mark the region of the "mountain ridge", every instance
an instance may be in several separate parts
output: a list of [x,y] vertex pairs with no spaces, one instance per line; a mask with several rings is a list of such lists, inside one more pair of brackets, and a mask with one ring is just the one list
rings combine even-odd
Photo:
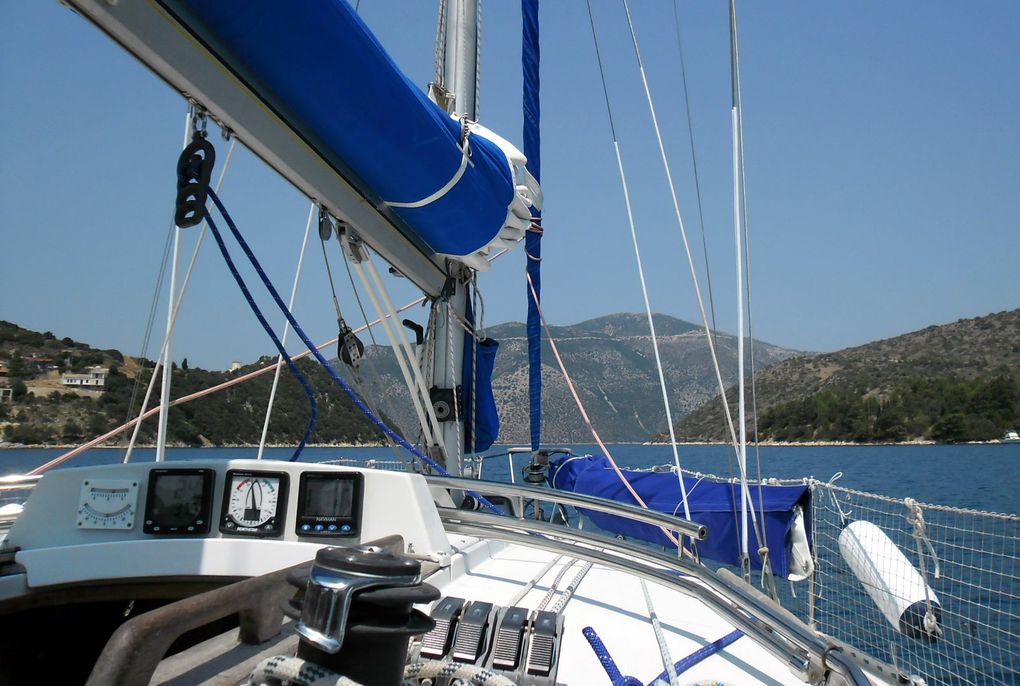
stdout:
[[[821,353],[783,361],[759,372],[754,377],[762,440],[795,441],[824,440],[866,442],[985,440],[998,438],[1020,419],[1020,308],[937,325],[829,353]],[[675,426],[680,436],[690,440],[727,440],[720,403],[701,406]],[[735,403],[735,388],[726,393],[732,407]]]

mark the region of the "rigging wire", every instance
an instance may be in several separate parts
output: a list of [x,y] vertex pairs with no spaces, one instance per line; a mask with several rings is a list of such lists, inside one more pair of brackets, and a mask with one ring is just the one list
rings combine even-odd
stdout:
[[[159,407],[152,407],[137,417],[68,451],[29,471],[28,475],[39,474],[70,460],[88,450],[122,433],[154,415],[159,411]],[[171,401],[170,407],[184,404],[235,386],[274,370],[275,366],[265,366],[223,382],[217,385],[194,392]],[[422,296],[401,307],[397,312],[403,312],[424,303],[426,298]],[[320,351],[338,343],[337,337],[315,346],[315,349]],[[377,319],[355,330],[354,333],[360,333],[366,329],[380,324],[381,320]],[[312,350],[307,350],[293,356],[292,360],[296,361],[312,355]]]
[[[310,406],[310,418],[302,437],[290,460],[296,461],[306,445],[314,429],[318,413],[315,394],[308,380],[292,359],[259,308],[232,259],[216,224],[207,210],[203,208],[209,226],[219,249],[229,270],[256,317],[277,348],[292,373],[301,385],[308,398]],[[253,256],[225,211],[215,191],[209,189],[209,196],[227,221],[228,226],[245,253],[252,262],[253,267],[257,265]],[[274,299],[280,299],[274,288],[272,292]],[[260,268],[256,268],[261,278],[265,275]],[[282,299],[278,302],[282,306]]]
[[[645,509],[650,509],[645,502],[630,483],[620,469],[608,448],[594,427],[588,415],[562,360],[541,306],[537,304],[537,311],[539,315],[553,354],[556,359],[562,375],[581,415],[582,419],[595,441],[606,457],[617,476],[638,505]],[[663,533],[678,549],[678,554],[682,555],[686,550],[673,532],[663,527],[659,527]],[[530,274],[525,274],[533,297],[537,303],[538,299]]]
[[173,234],[176,226],[172,219],[164,243],[159,269],[156,280],[142,341],[140,353],[138,358],[141,368],[135,378],[124,421],[129,421],[135,412],[135,406],[144,376],[144,360],[150,344],[155,317],[162,291],[162,286],[168,263]]
[[[737,113],[740,171],[740,186],[743,221],[743,236],[745,259],[745,298],[747,314],[749,349],[749,358],[751,377],[751,407],[753,441],[762,520],[764,521],[764,500],[761,496],[762,482],[762,475],[756,389],[756,367],[752,318],[751,283],[751,257],[750,248],[745,164],[746,156],[743,127],[743,114],[738,35],[736,28],[736,18],[735,3],[731,0],[733,7],[733,16],[734,72],[736,85]],[[762,544],[767,551],[768,547],[767,532],[763,527],[763,537]],[[768,563],[763,559],[763,570]]]
[[[160,410],[157,406],[141,412],[137,417],[65,452],[29,471],[27,475],[37,475],[66,462],[94,447],[119,435],[153,416]],[[172,400],[168,406],[172,407],[184,404],[235,386],[272,371],[274,367],[266,366],[227,380],[221,383]],[[312,355],[312,348],[320,351],[338,343],[339,338],[334,338],[318,345],[310,344],[309,349],[293,356],[294,361]],[[420,296],[399,308],[396,313],[401,313],[423,304],[428,299],[424,296]],[[360,333],[382,323],[381,317],[353,330],[355,334]],[[510,249],[503,248],[487,260],[491,263],[508,253]]]
[[[360,395],[373,412],[379,414],[377,406],[371,401],[362,384],[362,378],[353,358],[351,351],[346,347],[350,345],[349,336],[355,336],[342,315],[336,290],[330,263],[326,249],[326,245],[333,232],[332,220],[324,214],[325,210],[320,207],[320,227],[319,231],[320,243],[338,327],[338,346],[341,351],[347,349],[352,362],[349,366],[352,382]],[[406,469],[410,467],[402,453],[396,447],[392,440],[384,434],[391,449]],[[343,251],[343,247],[338,236],[337,242],[340,250],[341,261],[346,265],[347,261]],[[361,301],[355,288],[355,295],[363,316],[365,311],[361,305]],[[360,346],[360,342],[355,339],[355,347]],[[347,272],[350,278],[350,269],[348,265]],[[337,358],[342,360],[342,351]],[[364,355],[359,360],[365,360]],[[327,228],[323,229],[324,223]]]
[[[718,358],[713,340],[692,254],[681,212],[675,186],[666,152],[648,82],[640,52],[631,14],[628,0],[623,0],[629,28],[650,113],[674,208],[676,218],[680,232],[701,317],[708,341],[715,374],[726,416],[728,427],[735,450],[739,451],[739,444],[731,412],[727,401]],[[746,481],[746,470],[742,468],[741,481],[742,498],[749,504],[751,500]],[[752,520],[757,532],[758,526],[758,518],[751,506]]]
[[700,186],[700,177],[697,164],[693,131],[693,126],[682,42],[678,6],[678,0],[674,0],[673,7],[677,42],[680,64],[681,77],[688,129],[691,157],[703,251],[704,255],[707,286],[712,325],[712,336],[717,339],[717,328],[710,265],[707,246],[702,197]]
[[[340,253],[341,260],[344,265],[354,297],[365,325],[351,332],[351,336],[362,330],[367,330],[372,344],[376,350],[380,349],[367,315],[362,299],[355,284],[349,262],[343,252],[343,244],[338,240],[337,242]],[[379,392],[378,385],[379,374],[375,359],[366,353],[361,359],[369,368],[369,383],[372,387],[373,393],[380,401],[375,403],[368,401],[369,395],[363,391],[363,382],[358,389],[371,409],[381,416],[379,409],[380,405],[385,401],[385,396]],[[390,448],[402,462],[406,462],[404,455],[390,437],[383,434]],[[403,426],[395,419],[395,412],[388,412],[387,416],[401,434],[406,433]],[[356,383],[364,381],[360,374],[356,374],[352,377]],[[402,308],[397,312],[401,312],[407,308]]]
[[[264,451],[274,403],[283,365],[283,355],[279,354],[276,364],[276,369],[271,387],[256,459],[259,460],[263,459]],[[316,207],[314,202],[310,207],[307,221],[296,270],[288,307],[292,310],[294,306],[302,272],[307,245]],[[290,333],[290,324],[285,321],[281,345],[286,346],[288,334]]]
[[[132,434],[122,460],[125,464],[129,462],[140,430],[143,417],[149,416],[149,412],[145,409],[148,405],[159,373],[162,368],[166,350],[174,330],[183,300],[190,284],[199,253],[207,230],[207,223],[203,221],[180,289],[180,293],[174,303],[174,307],[168,322],[167,330],[142,403],[138,418],[134,421]],[[236,145],[236,138],[232,138],[226,157],[215,186],[216,190],[220,190],[231,162]],[[157,414],[163,405],[158,405],[152,409]]]
[[[310,339],[283,302],[278,292],[231,218],[221,200],[213,190],[209,188],[209,196],[226,222],[232,234],[256,272],[274,302],[287,319],[301,340],[330,377],[345,393],[360,411],[375,425],[382,431],[390,435],[393,440],[420,459],[426,465],[444,476],[449,476],[449,472],[443,466],[415,447],[391,428],[369,408],[355,391],[336,371]],[[482,495],[469,489],[467,493],[476,499],[479,504],[495,514],[502,516],[505,514]],[[216,231],[211,218],[206,211],[210,227]]]
[[645,308],[665,414],[667,421],[677,478],[682,499],[685,517],[691,519],[686,487],[684,482],[669,400],[652,312],[646,283],[626,176],[622,160],[619,143],[616,138],[612,111],[592,12],[589,0],[587,4],[595,49],[606,102],[607,112],[613,134],[613,145],[618,166],[628,220]]

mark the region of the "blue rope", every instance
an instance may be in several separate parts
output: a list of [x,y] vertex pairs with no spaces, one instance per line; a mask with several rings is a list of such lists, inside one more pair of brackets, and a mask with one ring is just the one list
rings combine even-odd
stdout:
[[[363,414],[387,436],[442,476],[450,476],[446,469],[409,443],[405,438],[392,429],[370,409],[324,357],[296,320],[265,273],[254,254],[242,236],[216,193],[210,188],[209,195],[226,222],[236,240],[278,307],[309,351],[320,363],[334,382],[340,387]],[[495,514],[505,514],[483,496],[473,491],[467,491],[481,505]],[[210,218],[210,225],[216,234],[213,223]]]
[[[642,686],[641,682],[635,677],[623,675],[600,638],[592,627],[585,627],[582,632],[607,674],[613,686]],[[731,644],[744,635],[741,630],[735,630],[729,634],[697,650],[676,663],[674,669],[677,675],[681,674],[697,664]],[[650,682],[649,686],[653,686],[657,681],[669,681],[668,672],[664,671]]]
[[[744,635],[742,631],[738,630],[734,630],[733,632],[699,649],[677,662],[674,667],[675,671],[678,675],[684,672],[700,662],[728,646]],[[663,672],[655,679],[668,679],[667,673]]]
[[593,628],[589,626],[582,629],[582,632],[608,676],[613,686],[643,686],[639,680],[631,676],[624,676],[621,672],[605,646]]
[[[311,412],[309,421],[299,444],[291,457],[290,461],[296,461],[305,447],[317,421],[317,404],[312,387],[305,376],[296,365],[286,351],[283,345],[267,321],[256,303],[234,263],[228,251],[221,235],[210,213],[206,211],[206,219],[228,268],[233,276],[253,312],[273,342],[291,372],[299,382],[308,398]],[[233,223],[227,216],[228,223],[234,231]],[[212,189],[208,191],[212,195]]]

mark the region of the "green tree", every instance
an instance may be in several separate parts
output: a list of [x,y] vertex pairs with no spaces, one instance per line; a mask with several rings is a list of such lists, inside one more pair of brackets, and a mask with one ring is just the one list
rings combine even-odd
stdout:
[[12,398],[15,400],[19,400],[23,398],[27,395],[27,387],[21,379],[17,379],[12,385]]
[[82,428],[78,423],[73,420],[69,420],[63,424],[61,435],[63,440],[69,442],[74,442],[80,440],[82,437]]

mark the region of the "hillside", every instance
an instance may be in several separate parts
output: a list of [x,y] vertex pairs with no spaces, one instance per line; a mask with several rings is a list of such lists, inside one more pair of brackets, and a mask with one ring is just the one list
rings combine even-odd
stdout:
[[[596,428],[606,441],[643,441],[666,428],[655,362],[644,314],[614,314],[567,326],[550,327],[566,366]],[[717,387],[702,327],[665,315],[656,315],[654,319],[674,417],[682,417],[714,395]],[[493,386],[501,418],[500,442],[527,443],[529,434],[527,343],[524,324],[514,322],[488,327],[485,334],[501,342],[494,372]],[[578,413],[547,342],[543,342],[543,440],[551,442],[591,442],[591,438]],[[407,393],[389,349],[370,349],[366,374],[379,377],[368,386],[379,399],[381,409],[397,419],[402,426],[415,426],[414,416],[407,410]],[[725,382],[735,381],[736,337],[719,333],[717,341]],[[760,365],[767,365],[801,353],[756,341],[755,354]]]
[[[74,442],[105,432],[138,413],[129,409],[133,391],[140,398],[145,389],[134,390],[139,373],[147,381],[153,363],[124,356],[116,350],[98,351],[85,344],[0,323],[0,361],[8,361],[8,384],[22,384],[12,404],[0,404],[0,427],[5,441],[28,444]],[[643,314],[614,314],[568,326],[551,327],[561,354],[595,426],[606,441],[643,441],[666,428],[651,342]],[[171,409],[169,442],[182,445],[224,445],[254,443],[260,433],[272,375],[265,375],[217,394]],[[682,417],[715,394],[716,384],[704,335],[699,326],[664,315],[656,315],[655,321],[674,417]],[[494,389],[503,422],[499,441],[520,443],[529,440],[527,346],[524,324],[510,323],[487,328],[487,335],[501,341],[494,374]],[[414,440],[418,425],[390,348],[369,346],[357,385],[360,391],[404,433]],[[316,390],[320,417],[311,441],[319,443],[376,441],[380,437],[316,363],[306,360],[300,363]],[[543,439],[550,442],[586,442],[590,439],[546,341],[543,345]],[[293,444],[299,440],[308,418],[308,404],[297,382],[284,372],[268,437],[270,443]],[[267,357],[234,373],[189,368],[185,362],[175,369],[172,397],[180,397],[275,361]],[[104,391],[71,390],[60,384],[61,371],[83,371],[92,364],[110,368]],[[718,333],[717,344],[726,382],[734,381],[736,338]],[[756,341],[755,355],[764,366],[799,353]],[[146,422],[139,440],[152,443],[155,438],[155,420]],[[45,362],[32,365],[33,356]]]
[[[925,439],[945,442],[998,439],[1007,430],[1020,425],[1020,309],[927,328],[900,336],[834,352],[794,358],[760,371],[755,378],[760,432],[762,440],[890,442]],[[707,403],[678,424],[679,434],[689,439],[718,440],[726,439],[720,401]],[[736,390],[731,389],[727,396],[733,405]]]
[[[0,427],[4,441],[27,444],[72,443],[97,436],[135,417],[153,366],[151,361],[125,357],[117,350],[98,350],[68,338],[58,339],[51,333],[40,334],[0,321],[0,384],[12,388],[12,402],[0,402]],[[255,443],[259,440],[272,378],[271,373],[170,410],[168,442],[179,445],[230,445]],[[319,415],[311,443],[356,443],[381,441],[381,436],[315,362],[306,359],[298,363],[315,389]],[[309,418],[309,404],[299,384],[286,371],[281,377],[267,442],[290,445],[299,442]],[[275,358],[264,357],[255,364],[230,373],[188,367],[186,361],[174,368],[172,398],[181,397],[275,362]],[[59,381],[62,371],[84,372],[91,364],[108,368],[103,391],[67,388]],[[138,439],[145,444],[155,441],[156,422],[154,417],[145,422]],[[144,383],[135,388],[140,374]]]

